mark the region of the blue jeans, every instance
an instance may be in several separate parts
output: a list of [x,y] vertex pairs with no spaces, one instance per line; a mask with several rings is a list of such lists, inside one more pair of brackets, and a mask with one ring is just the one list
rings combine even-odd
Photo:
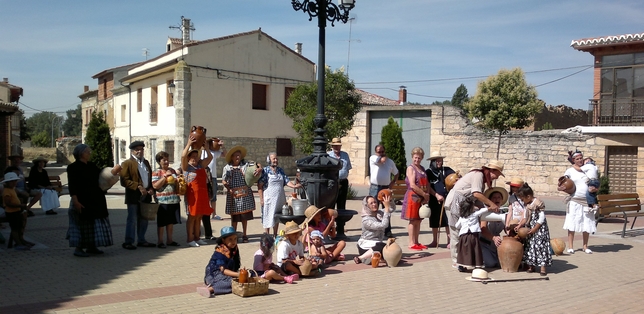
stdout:
[[128,212],[126,224],[125,241],[126,244],[133,244],[135,240],[135,231],[138,238],[138,243],[142,243],[147,242],[145,239],[145,234],[147,230],[148,226],[148,220],[142,218],[139,214],[139,204],[126,204]]
[[[587,190],[586,196],[587,204],[592,207],[592,205],[597,204],[598,204],[597,197],[597,193],[592,193],[588,191]],[[592,179],[587,183],[589,187],[592,186],[596,188],[599,188],[599,180],[595,179]]]

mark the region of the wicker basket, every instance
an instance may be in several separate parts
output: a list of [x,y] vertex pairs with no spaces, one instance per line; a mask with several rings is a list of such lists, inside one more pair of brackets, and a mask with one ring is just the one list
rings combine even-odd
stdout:
[[139,202],[140,206],[141,213],[141,217],[145,219],[150,221],[154,221],[156,218],[157,213],[159,205],[159,203],[151,203]]
[[259,295],[263,295],[268,293],[269,280],[259,277],[255,271],[251,269],[249,272],[254,272],[256,276],[248,278],[248,283],[240,284],[238,278],[232,278],[232,293],[239,296],[244,297]]

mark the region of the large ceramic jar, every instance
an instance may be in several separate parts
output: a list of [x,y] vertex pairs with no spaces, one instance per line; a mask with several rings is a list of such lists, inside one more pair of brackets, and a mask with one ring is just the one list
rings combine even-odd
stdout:
[[503,271],[508,272],[517,272],[523,257],[523,244],[513,237],[504,237],[502,243],[497,249],[500,264]]
[[201,126],[192,126],[191,133],[194,137],[196,141],[194,145],[193,149],[198,149],[202,147],[203,146],[206,139],[206,128],[205,128]]
[[389,238],[386,245],[383,249],[382,255],[386,262],[389,267],[396,267],[401,259],[402,255],[402,250],[399,245],[395,242],[395,238]]

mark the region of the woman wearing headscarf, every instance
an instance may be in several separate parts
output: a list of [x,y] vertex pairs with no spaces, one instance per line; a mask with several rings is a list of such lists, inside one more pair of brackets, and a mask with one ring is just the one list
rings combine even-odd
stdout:
[[380,257],[385,246],[385,229],[388,227],[391,215],[390,208],[391,195],[383,196],[384,211],[378,209],[379,205],[377,200],[372,196],[365,197],[362,202],[362,233],[357,245],[360,256],[353,257],[356,264],[362,263],[369,264],[372,256]]
[[104,191],[99,185],[99,178],[101,174],[101,170],[94,162],[90,161],[91,150],[86,144],[78,144],[73,151],[75,161],[67,167],[68,186],[71,199],[69,211],[69,226],[66,238],[69,240],[70,247],[75,247],[74,255],[80,257],[87,257],[91,254],[103,254],[97,247],[113,245],[111,226],[108,218],[109,215]]
[[459,218],[459,205],[468,197],[473,196],[477,201],[478,207],[487,206],[488,210],[492,212],[499,212],[499,206],[494,203],[483,194],[485,187],[489,188],[492,187],[492,182],[501,176],[504,166],[500,161],[493,160],[480,168],[473,169],[458,180],[454,186],[449,192],[445,200],[445,210],[447,214],[450,233],[450,249],[453,267],[458,268],[456,263],[457,253],[456,249],[459,238],[459,230],[455,225]]
[[43,211],[48,215],[53,215],[58,214],[53,210],[60,207],[60,201],[59,203],[58,193],[51,184],[49,178],[47,171],[44,169],[49,161],[41,155],[32,161],[33,165],[29,173],[28,181],[30,190],[37,190],[41,192],[42,196],[40,199],[40,204]]
[[[253,212],[256,207],[253,192],[251,188],[247,183],[245,177],[246,169],[250,164],[244,159],[246,155],[246,149],[241,146],[235,146],[228,151],[226,157],[227,165],[224,166],[222,173],[222,183],[227,190],[226,205],[225,213],[231,215],[231,226],[236,230],[239,222],[242,223],[243,232],[242,243],[249,243],[247,235],[247,221],[253,219]],[[252,175],[258,179],[262,172],[261,165],[257,162],[257,168]]]
[[273,237],[277,237],[278,222],[274,218],[275,214],[279,211],[286,202],[284,186],[288,186],[292,188],[300,188],[302,185],[292,183],[282,168],[278,166],[278,160],[276,152],[270,152],[267,157],[268,166],[264,167],[263,172],[258,182],[258,190],[262,211],[262,225],[267,235],[273,227]]
[[[443,166],[444,158],[438,151],[433,151],[428,159],[430,162],[429,168],[425,171],[429,182],[432,189],[436,194],[441,195],[444,199],[447,195],[447,191],[445,183],[445,177],[456,172],[452,168]],[[431,215],[429,221],[429,225],[432,230],[433,241],[427,246],[432,247],[438,247],[437,239],[440,228],[444,227],[447,238],[447,246],[450,247],[450,240],[447,215],[443,209],[442,200],[440,203],[436,197],[432,196],[430,199],[428,204],[431,210]]]
[[[569,177],[575,183],[575,192],[569,198],[563,229],[568,230],[568,248],[567,253],[574,254],[573,248],[575,232],[582,232],[583,246],[583,251],[588,254],[593,253],[588,247],[589,234],[596,232],[595,214],[589,207],[586,200],[586,195],[589,187],[586,183],[589,179],[581,168],[584,164],[583,154],[578,149],[575,152],[569,151],[568,161],[573,165],[565,171],[564,175]],[[564,190],[565,186],[561,185],[558,190]]]

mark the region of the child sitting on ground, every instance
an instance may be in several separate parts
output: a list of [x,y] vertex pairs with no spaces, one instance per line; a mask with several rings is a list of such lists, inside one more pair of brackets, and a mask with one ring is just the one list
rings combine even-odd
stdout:
[[321,232],[317,230],[313,230],[309,237],[310,243],[309,256],[318,263],[318,265],[322,266],[331,262],[332,258],[330,254],[332,254],[332,250],[330,253],[324,246],[323,236]]
[[300,278],[296,273],[289,276],[281,270],[281,268],[272,262],[272,256],[274,249],[274,241],[273,237],[267,234],[263,234],[260,241],[260,249],[254,253],[253,271],[255,270],[259,276],[268,280],[283,281],[290,284]]
[[202,296],[207,297],[212,297],[216,294],[224,294],[232,292],[232,277],[239,277],[239,271],[241,264],[239,250],[237,244],[238,237],[236,231],[230,226],[226,226],[221,229],[221,236],[216,240],[217,245],[213,254],[205,270],[205,275],[204,282],[206,286],[197,288],[197,292]]
[[[337,212],[323,208],[318,209],[315,205],[310,205],[305,212],[306,219],[304,223],[308,228],[304,231],[305,233],[302,241],[305,246],[306,251],[308,248],[309,237],[310,233],[316,230],[322,234],[322,239],[326,238],[326,237],[335,235],[335,216]],[[345,260],[345,256],[342,252],[346,245],[345,241],[341,240],[328,248],[330,258],[329,262],[334,260],[341,261]],[[323,213],[331,217],[329,222],[325,222]],[[333,211],[335,215],[330,214],[329,211]]]
[[598,209],[597,195],[600,184],[598,172],[598,168],[592,158],[589,157],[584,160],[584,164],[581,169],[585,174],[588,179],[586,183],[588,185],[588,189],[586,194],[586,198],[588,207],[595,211],[599,210]]
[[481,231],[479,217],[489,209],[485,207],[477,210],[475,206],[475,200],[473,196],[469,196],[462,201],[459,205],[459,218],[455,226],[459,231],[459,241],[457,245],[457,258],[458,270],[465,273],[466,267],[483,268],[483,263],[482,250],[479,243],[479,235]]
[[545,207],[544,203],[535,197],[532,189],[528,184],[524,184],[517,193],[526,205],[531,213],[531,217],[530,221],[527,225],[530,229],[527,236],[523,259],[528,266],[528,272],[535,272],[535,267],[540,266],[540,273],[543,277],[547,274],[546,270],[546,266],[551,266],[552,262],[552,257],[550,253],[550,239],[549,230],[545,214]]
[[313,260],[305,259],[304,254],[303,245],[300,240],[301,232],[302,230],[298,224],[293,221],[290,221],[285,224],[284,234],[285,232],[284,238],[279,242],[277,252],[277,265],[288,275],[296,274],[299,276],[310,276],[317,275],[318,271],[318,264]]
[[28,205],[22,204],[16,193],[15,188],[20,179],[15,172],[7,172],[4,176],[4,180],[1,182],[5,185],[2,194],[6,218],[9,224],[11,231],[8,241],[8,248],[12,247],[14,242],[16,243],[15,250],[28,250],[35,244],[24,240],[24,234],[27,217],[27,213]]

